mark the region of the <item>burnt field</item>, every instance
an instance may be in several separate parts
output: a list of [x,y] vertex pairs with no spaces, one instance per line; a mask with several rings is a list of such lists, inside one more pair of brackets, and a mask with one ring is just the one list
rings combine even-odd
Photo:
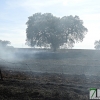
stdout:
[[0,100],[88,100],[89,88],[89,87],[94,86],[98,87],[99,85],[99,80],[95,79],[95,77],[87,77],[84,75],[70,75],[64,74],[46,73],[34,73],[32,72],[28,73],[24,72],[6,71],[2,71],[3,77],[3,81],[0,81]]
[[0,100],[88,100],[89,98],[89,89],[92,87],[99,88],[100,84],[100,77],[98,76],[93,76],[79,75],[75,74],[71,75],[67,74],[49,73],[45,73],[29,72],[23,72],[7,70],[3,70],[2,73],[3,77],[3,81],[0,80]]
[[15,51],[13,52],[5,52],[0,54],[0,62],[1,68],[10,70],[19,71],[24,71],[41,72],[56,73],[73,74],[79,74],[92,75],[96,75],[94,76],[100,75],[100,51],[98,50],[76,50],[72,49],[64,50],[59,50],[58,52],[54,52],[47,50],[41,50],[23,49],[15,49]]
[[37,51],[29,51],[24,49],[24,53],[23,50],[19,51],[6,53],[6,54],[0,57],[0,67],[2,70],[4,81],[0,81],[0,100],[88,100],[89,98],[89,89],[92,88],[99,88],[100,82],[100,52],[95,50],[70,50],[64,51],[64,50],[56,52],[56,53],[48,51]]

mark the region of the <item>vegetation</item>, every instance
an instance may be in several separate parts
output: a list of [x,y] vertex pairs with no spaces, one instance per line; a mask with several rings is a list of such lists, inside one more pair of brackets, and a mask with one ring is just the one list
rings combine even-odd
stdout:
[[34,14],[33,15],[33,16],[28,17],[27,26],[26,32],[27,34],[26,44],[32,47],[35,46],[43,46],[45,47],[50,46],[55,52],[59,47],[64,45],[65,46],[68,48],[69,47],[73,47],[74,43],[81,41],[83,41],[83,39],[85,35],[88,30],[83,26],[83,22],[78,16],[74,16],[70,15],[71,16],[65,16],[61,18],[54,16],[50,13],[46,13],[42,14],[40,13],[36,13]]
[[94,48],[98,50],[100,50],[100,40],[96,41],[95,40],[94,46],[95,44]]
[[2,41],[4,40],[0,40],[0,47],[5,47],[10,44],[11,44],[11,42],[6,40]]
[[[29,76],[29,74],[25,73],[14,72],[4,71],[3,70],[4,81],[0,81],[0,100],[88,100],[88,92],[85,91],[86,87],[85,90],[83,87],[79,87],[76,85],[75,84],[74,77],[70,75],[68,77],[67,75],[65,76],[60,74],[56,74],[40,73],[33,73],[33,76]],[[85,80],[84,76],[74,76],[77,77],[78,82],[83,82],[84,78]],[[67,85],[67,83],[69,84],[71,85]],[[81,89],[82,88],[84,89]]]

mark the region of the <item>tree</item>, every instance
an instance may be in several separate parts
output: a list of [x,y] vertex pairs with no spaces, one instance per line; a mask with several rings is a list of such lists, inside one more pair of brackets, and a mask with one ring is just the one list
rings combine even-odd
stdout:
[[68,16],[65,16],[61,18],[53,16],[51,13],[46,13],[42,14],[40,13],[37,13],[33,14],[33,16],[28,17],[28,21],[26,23],[27,27],[26,32],[26,37],[27,37],[26,41],[27,45],[31,46],[32,47],[36,45],[37,46],[44,46],[49,44],[52,49],[53,47],[53,49],[55,52],[58,48],[66,43],[66,46],[69,47],[73,47],[73,44],[80,41],[83,41],[83,39],[85,35],[88,30],[83,25],[83,21],[79,19],[79,17],[77,16],[73,17],[72,15]]
[[96,41],[94,43],[95,46],[93,47],[98,50],[100,50],[100,40]]
[[0,47],[5,47],[9,44],[11,44],[11,42],[9,41],[3,40],[5,41],[1,40],[0,41]]

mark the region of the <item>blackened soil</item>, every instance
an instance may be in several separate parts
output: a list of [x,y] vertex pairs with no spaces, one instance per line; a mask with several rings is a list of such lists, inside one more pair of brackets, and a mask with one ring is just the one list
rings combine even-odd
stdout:
[[89,88],[96,87],[94,88],[98,88],[100,83],[99,78],[100,77],[94,76],[76,75],[66,75],[62,74],[46,73],[33,73],[29,72],[32,74],[27,73],[19,72],[2,71],[4,81],[0,80],[0,100],[88,100],[89,98]]

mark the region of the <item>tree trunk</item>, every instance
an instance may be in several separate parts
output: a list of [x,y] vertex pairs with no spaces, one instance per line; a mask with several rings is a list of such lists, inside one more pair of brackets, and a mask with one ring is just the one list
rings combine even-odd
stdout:
[[2,82],[3,80],[3,78],[2,73],[0,68],[0,75]]

